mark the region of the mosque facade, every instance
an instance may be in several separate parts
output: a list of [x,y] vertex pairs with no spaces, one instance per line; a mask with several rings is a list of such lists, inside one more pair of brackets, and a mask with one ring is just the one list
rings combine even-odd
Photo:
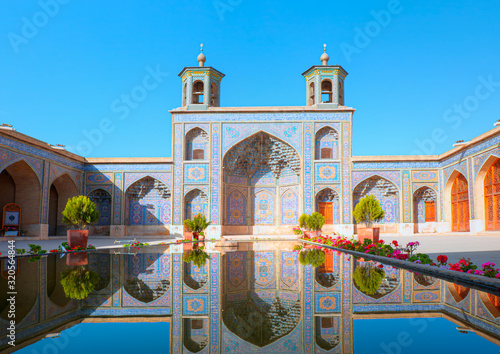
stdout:
[[42,238],[65,234],[61,213],[69,197],[85,194],[95,201],[101,213],[98,223],[92,227],[91,234],[115,237],[147,235],[182,235],[182,220],[203,212],[212,223],[207,236],[215,239],[225,235],[291,235],[301,213],[321,212],[327,221],[323,231],[350,236],[357,232],[352,210],[365,195],[374,195],[381,203],[386,215],[380,224],[381,232],[402,234],[461,232],[477,234],[500,230],[500,128],[495,128],[440,155],[424,156],[352,156],[352,146],[354,109],[345,104],[345,84],[348,73],[339,65],[329,65],[326,50],[321,57],[322,65],[314,65],[303,73],[305,80],[305,105],[294,107],[220,107],[223,73],[205,64],[206,58],[202,52],[198,58],[199,66],[185,67],[179,74],[182,84],[182,106],[172,110],[172,158],[85,158],[3,126],[0,132],[0,211],[8,204],[15,203],[21,207],[21,227],[27,236]]

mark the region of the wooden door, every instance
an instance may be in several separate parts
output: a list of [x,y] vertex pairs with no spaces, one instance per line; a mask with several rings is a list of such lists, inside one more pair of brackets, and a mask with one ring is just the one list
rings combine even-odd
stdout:
[[436,213],[435,208],[435,201],[426,201],[425,204],[425,222],[435,222],[435,217]]
[[467,181],[463,175],[459,174],[456,178],[453,184],[452,189],[451,195],[452,219],[452,231],[457,232],[465,232],[470,231],[469,224],[469,206],[468,189],[468,185]]
[[491,230],[495,231],[500,230],[500,159],[498,159],[490,168],[487,173],[485,179],[484,184],[485,206],[485,214],[486,230]]
[[325,224],[333,224],[333,203],[331,202],[319,202],[318,205],[319,213],[323,215],[325,218]]

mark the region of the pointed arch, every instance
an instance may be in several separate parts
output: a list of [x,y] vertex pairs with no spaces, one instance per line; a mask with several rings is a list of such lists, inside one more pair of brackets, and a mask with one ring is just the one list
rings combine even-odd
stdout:
[[207,132],[203,129],[199,127],[194,127],[188,131],[185,136],[185,160],[205,160],[209,159],[209,151],[208,147],[209,141],[209,136]]
[[86,195],[96,204],[97,209],[100,213],[100,217],[96,225],[99,226],[109,226],[111,223],[111,216],[112,198],[111,194],[107,191],[101,188],[96,188],[92,190]]
[[466,176],[459,171],[455,169],[450,175],[445,185],[444,194],[444,203],[446,220],[450,222],[451,227],[451,231],[455,231],[466,232],[470,230],[469,221],[470,217],[469,210],[469,203],[468,182]]
[[491,154],[484,162],[479,169],[474,183],[474,199],[476,215],[478,220],[481,220],[485,223],[483,229],[488,230],[496,230],[500,229],[500,224],[498,220],[500,216],[499,196],[498,198],[493,187],[498,181],[500,170],[494,166],[499,164],[500,158],[493,154]]
[[355,208],[360,199],[368,195],[373,195],[380,203],[385,212],[385,216],[381,223],[399,223],[399,195],[400,195],[398,187],[390,180],[375,174],[364,179],[357,184],[353,190],[353,205]]
[[339,211],[340,197],[338,192],[333,189],[329,187],[325,187],[318,191],[315,196],[316,202],[316,210],[325,217],[325,225],[334,225],[339,224],[340,219],[339,216]]
[[133,183],[125,190],[126,198],[125,207],[126,225],[132,226],[151,225],[166,225],[170,224],[171,216],[171,191],[163,182],[150,176],[144,176]]
[[208,197],[206,193],[200,189],[196,188],[187,193],[184,198],[185,204],[185,211],[184,215],[185,215],[184,219],[191,219],[195,216],[199,214],[204,214],[209,219]]
[[331,126],[324,126],[316,132],[315,137],[315,160],[332,159],[339,159],[339,132]]
[[64,172],[57,177],[56,177],[50,185],[49,195],[50,193],[49,206],[49,236],[56,236],[65,235],[66,231],[66,227],[62,221],[62,213],[69,199],[80,194],[78,186],[68,172]]
[[413,221],[416,226],[415,229],[417,232],[421,232],[420,230],[423,224],[431,222],[436,222],[437,218],[437,195],[436,191],[432,188],[428,186],[422,186],[413,192]]

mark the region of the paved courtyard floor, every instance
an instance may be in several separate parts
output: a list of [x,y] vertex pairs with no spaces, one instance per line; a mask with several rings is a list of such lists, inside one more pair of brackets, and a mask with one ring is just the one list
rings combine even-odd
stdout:
[[[386,234],[380,236],[386,242],[391,242],[396,239],[402,246],[411,241],[417,241],[421,244],[416,251],[429,254],[435,260],[438,255],[443,254],[447,255],[450,262],[457,262],[461,257],[469,258],[477,265],[490,261],[495,262],[500,268],[500,232],[498,235],[476,236],[453,234],[427,235],[401,236]],[[43,249],[49,250],[55,248],[66,240],[58,239],[38,241],[32,241],[19,239],[15,241],[17,248],[29,249],[28,244],[31,243],[42,245]],[[117,248],[122,247],[119,243],[115,243],[115,239],[105,238],[94,238],[90,237],[89,243],[99,248]],[[172,238],[155,236],[150,238],[146,237],[137,239],[142,242],[147,242],[151,244],[156,244],[172,240]],[[0,242],[0,251],[2,255],[6,255],[8,250],[8,242]],[[229,237],[233,240],[249,240],[251,236],[245,237]],[[261,236],[262,239],[267,238],[276,241],[277,236]],[[124,237],[121,242],[130,240],[134,238]],[[284,237],[285,239],[289,240],[293,237]]]

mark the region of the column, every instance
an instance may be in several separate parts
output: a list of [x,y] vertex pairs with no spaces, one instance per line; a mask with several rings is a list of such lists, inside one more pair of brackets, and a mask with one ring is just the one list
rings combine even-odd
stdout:
[[334,71],[333,88],[333,103],[337,104],[338,106],[339,102],[339,71],[337,70]]

